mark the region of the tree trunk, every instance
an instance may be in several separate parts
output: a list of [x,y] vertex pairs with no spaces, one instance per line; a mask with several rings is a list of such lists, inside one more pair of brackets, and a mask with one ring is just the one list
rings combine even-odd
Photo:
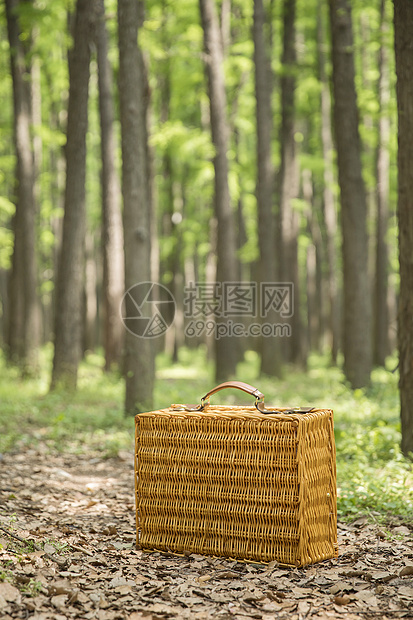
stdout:
[[307,316],[308,344],[310,350],[322,351],[322,340],[324,333],[324,297],[322,287],[322,266],[323,262],[322,247],[322,239],[319,222],[318,208],[314,201],[313,190],[313,184],[311,171],[306,169],[302,173],[302,190],[303,198],[307,206],[307,229],[311,242],[308,246],[307,251],[307,306],[308,312]]
[[[160,272],[168,278],[163,282],[167,286],[177,303],[181,296],[183,279],[181,252],[182,248],[182,243],[180,222],[182,217],[183,207],[183,191],[184,182],[177,179],[177,174],[174,168],[174,158],[169,145],[164,150],[162,161],[162,188],[160,204],[162,216],[161,225],[161,236],[173,241],[169,254],[163,259]],[[168,53],[163,60],[158,79],[158,89],[160,97],[160,120],[163,125],[170,121],[171,87],[171,59]],[[180,311],[178,321],[178,307],[176,307],[175,318],[169,330],[165,335],[165,351],[171,358],[173,363],[178,360],[178,351],[184,340],[183,325]],[[172,45],[167,27],[167,22],[169,17],[167,3],[163,0],[162,5],[163,16],[161,34],[162,38],[161,43],[164,49],[169,49]],[[173,319],[171,315],[169,323]]]
[[319,0],[318,7],[317,36],[319,78],[321,83],[320,105],[321,109],[321,136],[324,167],[324,185],[323,189],[324,217],[326,236],[326,248],[329,309],[328,316],[329,343],[332,363],[336,365],[340,336],[340,313],[338,289],[338,276],[336,240],[337,236],[337,220],[336,207],[333,189],[335,182],[333,162],[333,154],[334,150],[331,126],[331,106],[330,87],[327,76],[326,67],[326,61],[324,49],[325,41],[324,12],[322,8],[322,0]]
[[[378,66],[379,70],[378,91],[379,112],[377,153],[376,166],[376,202],[377,206],[376,239],[375,281],[374,302],[373,343],[373,360],[376,365],[384,366],[386,358],[390,353],[389,344],[388,280],[388,256],[387,233],[389,213],[389,180],[390,158],[389,154],[390,122],[388,107],[390,99],[390,91],[387,43],[382,40],[379,51]],[[388,30],[388,25],[385,13],[385,0],[381,0],[380,11],[382,39]]]
[[3,349],[7,349],[7,343],[6,339],[7,335],[9,302],[7,287],[7,283],[8,275],[6,270],[0,267],[0,345]]
[[[122,181],[125,258],[125,287],[127,291],[135,285],[151,281],[150,250],[149,194],[147,174],[146,115],[143,87],[145,83],[142,59],[138,46],[139,6],[136,0],[118,0],[119,74],[119,89],[122,147]],[[124,367],[126,384],[125,399],[125,413],[132,415],[138,412],[151,409],[153,401],[154,367],[153,341],[144,337],[139,338],[128,330],[125,335],[125,354]],[[133,309],[128,306],[133,304],[132,298],[129,294],[125,308],[128,316]]]
[[[259,264],[259,282],[270,284],[276,282],[275,258],[275,222],[273,212],[273,170],[271,152],[272,120],[271,101],[271,83],[270,66],[265,47],[264,27],[265,19],[263,0],[254,0],[254,17],[253,28],[254,50],[255,84],[257,141],[257,180],[256,191],[258,215],[258,242],[260,255]],[[281,353],[279,345],[275,337],[262,337],[261,344],[261,373],[272,376],[281,376]],[[263,317],[263,322],[276,324],[277,316],[273,308],[267,316]]]
[[221,5],[221,31],[223,52],[225,56],[230,45],[231,39],[231,8],[232,0],[222,0]]
[[36,289],[37,269],[35,242],[35,209],[33,152],[31,137],[31,98],[29,72],[26,65],[25,51],[20,36],[20,29],[18,17],[19,0],[6,0],[6,10],[13,92],[14,118],[14,135],[16,155],[16,210],[14,220],[14,246],[10,284],[9,336],[8,348],[9,358],[22,366],[23,371],[29,372],[37,369],[37,348],[40,337],[40,316]]
[[94,4],[88,0],[77,0],[75,21],[73,46],[69,58],[69,94],[66,151],[66,179],[62,244],[58,270],[57,281],[55,327],[55,346],[52,377],[52,389],[58,386],[68,389],[76,389],[78,366],[81,356],[82,343],[84,263],[86,224],[85,196],[86,152],[86,137],[88,122],[88,91],[90,67],[90,43],[93,37],[94,13]]
[[413,289],[413,262],[412,258],[413,238],[413,71],[413,3],[405,0],[394,0],[395,55],[396,59],[398,121],[398,206],[400,285],[398,315],[399,378],[401,413],[402,452],[407,456],[413,456]]
[[294,313],[288,320],[291,330],[291,336],[284,341],[284,350],[287,361],[298,363],[305,363],[304,341],[300,316],[300,297],[298,267],[298,247],[299,217],[292,205],[292,200],[298,197],[299,184],[298,165],[295,144],[295,94],[296,82],[295,73],[296,57],[295,22],[296,4],[295,0],[284,0],[283,9],[283,47],[282,62],[283,70],[281,80],[281,129],[280,133],[281,155],[280,178],[280,217],[281,233],[280,246],[281,254],[279,259],[281,279],[285,282],[292,283],[294,293]]
[[85,265],[84,288],[84,304],[83,308],[84,312],[83,321],[83,351],[94,351],[96,344],[98,334],[97,325],[98,310],[97,295],[97,269],[94,242],[94,235],[89,231],[87,231],[85,241]]
[[[208,79],[212,141],[215,148],[214,166],[215,176],[215,210],[217,221],[217,284],[236,281],[236,245],[234,220],[231,205],[228,181],[228,161],[229,129],[226,114],[226,97],[223,68],[223,57],[221,35],[214,0],[200,0],[200,8],[201,18],[204,35],[204,43],[206,58],[206,70]],[[222,381],[234,375],[238,356],[238,348],[236,338],[225,336],[216,340],[215,344],[216,364],[216,381]],[[223,332],[228,324],[228,318],[220,316],[217,320],[217,325]]]
[[120,308],[124,287],[124,259],[120,185],[116,167],[116,142],[113,124],[114,110],[112,95],[113,89],[112,71],[108,57],[108,37],[105,22],[105,13],[104,0],[99,0],[99,13],[97,21],[96,36],[101,137],[101,148],[102,166],[101,175],[102,197],[103,251],[104,324],[103,329],[105,357],[105,370],[110,370],[113,364],[120,362],[123,338],[124,333],[120,315]]
[[341,220],[343,240],[344,314],[344,372],[353,388],[360,388],[368,385],[370,381],[371,361],[371,346],[370,303],[368,272],[368,241],[366,225],[367,208],[365,187],[362,175],[358,110],[355,83],[351,8],[349,0],[329,0],[332,38],[333,82],[334,102],[334,123],[336,139],[339,180],[341,199]]

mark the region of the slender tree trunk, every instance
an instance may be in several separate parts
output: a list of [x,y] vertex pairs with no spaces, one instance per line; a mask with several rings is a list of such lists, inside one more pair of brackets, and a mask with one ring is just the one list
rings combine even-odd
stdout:
[[[390,99],[390,92],[388,58],[388,53],[385,41],[382,40],[379,52],[378,65],[379,69],[378,92],[379,111],[378,136],[376,167],[376,199],[377,209],[376,232],[376,249],[373,338],[373,360],[376,365],[384,366],[386,357],[389,353],[389,333],[388,326],[389,322],[388,301],[388,256],[387,233],[389,213],[389,178],[390,158],[389,154],[390,122],[388,107]],[[380,6],[381,28],[382,36],[388,31],[385,8],[386,4],[385,0],[381,0]]]
[[[122,175],[123,213],[125,256],[125,287],[127,291],[135,285],[151,281],[150,249],[149,194],[147,174],[146,113],[143,88],[145,83],[142,57],[138,47],[139,13],[139,6],[136,0],[118,0],[119,71],[119,88],[122,146]],[[153,399],[154,369],[154,356],[152,339],[140,338],[127,331],[125,335],[125,354],[124,367],[126,384],[125,399],[125,413],[132,415],[140,411],[152,409]]]
[[359,119],[355,83],[351,8],[349,0],[329,0],[332,41],[334,108],[334,123],[336,139],[339,180],[341,199],[341,219],[343,239],[344,313],[344,372],[353,389],[369,385],[371,366],[371,346],[370,303],[368,269],[368,241],[366,225],[367,208],[365,187],[362,175],[360,141],[358,125]]
[[[168,145],[164,152],[162,162],[162,173],[163,179],[162,190],[162,237],[174,240],[168,256],[164,258],[161,270],[163,274],[168,273],[168,279],[165,283],[171,292],[176,302],[181,298],[183,277],[181,259],[182,244],[180,222],[183,207],[182,190],[184,183],[176,178],[176,173],[174,167],[174,158]],[[160,109],[160,119],[162,124],[167,123],[170,119],[171,81],[171,58],[167,54],[163,61],[159,77]],[[165,336],[165,352],[171,356],[173,362],[178,361],[178,351],[184,340],[183,327],[183,322],[177,305],[174,320]],[[167,29],[168,9],[166,1],[162,3],[163,14],[162,31],[163,36],[161,44],[166,50],[171,47],[170,36]]]
[[[272,120],[271,101],[271,83],[270,66],[265,47],[264,27],[265,19],[263,0],[254,0],[254,17],[253,28],[254,50],[255,84],[257,141],[257,181],[256,190],[258,214],[258,242],[260,254],[259,269],[259,279],[261,283],[275,283],[276,279],[275,258],[275,222],[273,212],[273,170],[271,152]],[[273,376],[281,376],[281,350],[275,337],[263,337],[261,343],[261,373]],[[273,310],[269,316],[262,318],[265,323],[277,323],[277,314]]]
[[[229,130],[226,112],[226,97],[223,68],[223,57],[221,35],[214,0],[199,0],[202,25],[204,34],[204,43],[206,58],[206,70],[208,79],[212,141],[215,147],[214,169],[215,173],[215,210],[217,221],[217,284],[236,281],[236,248],[235,229],[230,197],[228,181],[228,162]],[[236,339],[226,336],[216,340],[216,381],[222,381],[234,375],[238,356],[238,348]],[[225,317],[219,317],[217,322],[222,327],[229,322]]]
[[223,50],[224,55],[226,55],[231,41],[231,8],[232,0],[222,0],[221,5],[221,31]]
[[94,242],[94,236],[87,230],[85,241],[85,266],[84,289],[84,298],[83,337],[83,352],[95,350],[97,336],[97,318],[98,314],[97,293],[97,269]]
[[7,349],[7,343],[6,338],[8,322],[9,301],[7,288],[7,272],[4,268],[0,268],[0,345],[3,349]]
[[285,340],[284,347],[287,361],[305,364],[304,339],[302,333],[302,327],[300,315],[300,295],[298,265],[298,247],[299,217],[297,212],[292,205],[292,200],[298,197],[299,185],[298,164],[295,143],[295,96],[296,80],[295,75],[296,57],[295,24],[296,4],[295,0],[284,0],[283,9],[283,52],[282,57],[283,73],[281,79],[281,131],[280,135],[281,153],[280,182],[280,215],[281,233],[280,248],[281,252],[280,261],[280,271],[282,280],[293,284],[295,306],[293,315],[289,320],[291,328],[291,337]]
[[86,137],[88,122],[88,92],[90,65],[90,44],[93,37],[93,28],[95,19],[94,3],[89,0],[77,0],[74,33],[73,47],[69,57],[69,94],[66,151],[66,179],[62,245],[59,263],[57,281],[55,327],[55,347],[51,389],[60,386],[67,389],[76,389],[78,366],[81,357],[82,337],[83,298],[86,221],[85,198],[86,150]]
[[413,262],[412,258],[413,238],[413,71],[413,3],[405,0],[394,0],[395,55],[396,59],[398,123],[398,214],[399,236],[400,288],[399,296],[398,319],[399,370],[400,376],[399,383],[401,412],[402,452],[407,456],[413,457],[413,297]]
[[20,36],[20,27],[18,18],[19,0],[6,0],[6,11],[13,90],[14,122],[14,135],[16,155],[16,210],[14,220],[14,246],[10,284],[10,299],[8,352],[11,360],[21,365],[26,373],[37,369],[37,348],[40,337],[40,319],[37,295],[37,266],[35,242],[35,207],[33,150],[30,132],[31,116],[31,98],[29,72],[26,65],[25,51]]
[[120,308],[124,287],[124,258],[120,184],[116,166],[116,142],[113,122],[114,116],[112,71],[108,56],[108,37],[105,22],[105,13],[104,0],[99,0],[99,13],[97,22],[96,35],[101,136],[101,147],[102,167],[101,174],[102,196],[103,252],[104,324],[103,328],[105,357],[105,370],[110,370],[113,364],[120,362],[124,332],[120,317]]
[[324,212],[324,218],[326,234],[326,247],[327,269],[329,313],[328,319],[329,341],[332,363],[336,365],[340,336],[340,313],[338,289],[338,276],[336,240],[337,236],[337,220],[336,207],[333,189],[335,181],[333,162],[333,155],[334,149],[331,125],[332,119],[330,89],[326,69],[326,56],[324,51],[325,39],[324,14],[322,0],[319,0],[318,7],[317,36],[319,77],[321,84],[320,104],[321,110],[321,135],[324,166],[324,185],[323,190]]
[[322,289],[322,241],[319,221],[318,208],[314,202],[312,177],[311,171],[306,169],[302,174],[302,188],[303,198],[307,205],[307,228],[311,242],[308,246],[307,251],[307,298],[308,318],[307,323],[309,336],[307,340],[310,350],[315,350],[320,351],[322,348],[322,339],[324,331],[324,297]]
[[[34,57],[32,62],[31,71],[31,99],[32,121],[35,132],[33,136],[33,154],[34,176],[34,189],[36,208],[40,203],[40,185],[39,181],[42,168],[43,147],[41,134],[39,130],[42,125],[42,102],[41,79],[41,65],[39,57]],[[39,36],[37,32],[35,38]]]

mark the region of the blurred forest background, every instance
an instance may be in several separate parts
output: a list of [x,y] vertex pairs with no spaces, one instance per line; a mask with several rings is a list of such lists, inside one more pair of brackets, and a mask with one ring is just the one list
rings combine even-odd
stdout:
[[[0,336],[3,370],[9,382],[42,376],[43,391],[76,390],[82,360],[97,359],[107,385],[123,376],[125,412],[152,409],[168,403],[169,394],[183,401],[161,381],[166,365],[180,369],[185,358],[188,379],[193,368],[209,368],[208,381],[263,378],[273,399],[286,376],[292,378],[286,397],[308,403],[312,377],[330,376],[346,387],[346,403],[366,399],[366,410],[377,412],[381,432],[371,440],[393,458],[401,432],[403,454],[413,452],[413,273],[411,263],[413,240],[413,137],[413,3],[396,0],[184,0],[76,0],[6,0],[0,6]],[[184,288],[195,282],[292,282],[294,287],[294,313],[285,320],[291,327],[290,338],[214,338],[186,331],[190,318],[184,316]],[[139,282],[160,282],[173,293],[177,309],[171,328],[160,339],[138,338],[123,328],[120,310],[123,293]],[[212,386],[193,382],[201,394]],[[401,407],[396,397],[399,370]],[[155,386],[156,367],[163,388]],[[332,383],[322,383],[328,397]]]

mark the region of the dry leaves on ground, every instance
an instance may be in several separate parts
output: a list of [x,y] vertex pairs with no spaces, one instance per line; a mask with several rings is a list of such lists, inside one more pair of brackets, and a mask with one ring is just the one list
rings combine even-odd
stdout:
[[265,566],[194,555],[179,557],[156,553],[143,553],[135,548],[133,455],[121,453],[117,459],[103,460],[98,456],[51,455],[45,450],[28,450],[19,453],[3,455],[0,462],[0,617],[4,620],[27,618],[38,620],[62,620],[68,618],[107,620],[149,620],[161,618],[206,619],[280,619],[297,620],[329,618],[384,618],[413,618],[413,554],[412,525],[395,522],[386,528],[372,524],[364,517],[349,525],[339,524],[339,558],[301,569],[282,568],[275,563]]

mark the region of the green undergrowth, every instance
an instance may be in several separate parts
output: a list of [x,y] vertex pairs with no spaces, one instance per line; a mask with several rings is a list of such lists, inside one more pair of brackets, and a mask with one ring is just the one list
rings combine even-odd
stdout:
[[[379,521],[395,515],[413,523],[413,465],[400,454],[400,428],[397,384],[396,359],[389,359],[388,368],[373,370],[371,388],[352,391],[345,381],[341,369],[330,365],[327,356],[311,355],[306,372],[286,367],[282,380],[259,376],[259,359],[254,352],[248,351],[237,369],[237,379],[251,383],[264,392],[266,404],[277,406],[313,405],[334,410],[337,459],[338,509],[340,518],[352,519],[364,513]],[[122,409],[124,387],[120,374],[103,372],[103,357],[98,354],[88,354],[80,367],[77,393],[48,392],[52,350],[46,349],[42,351],[42,374],[36,379],[21,379],[17,370],[8,366],[0,356],[0,452],[37,448],[82,453],[97,452],[103,457],[115,457],[122,451],[133,448],[134,417],[124,417]],[[154,402],[154,408],[162,408],[174,403],[196,403],[214,385],[212,364],[206,362],[202,348],[194,350],[181,349],[178,363],[172,364],[165,354],[158,355]],[[211,403],[253,404],[253,398],[236,390],[226,390],[212,396]]]

